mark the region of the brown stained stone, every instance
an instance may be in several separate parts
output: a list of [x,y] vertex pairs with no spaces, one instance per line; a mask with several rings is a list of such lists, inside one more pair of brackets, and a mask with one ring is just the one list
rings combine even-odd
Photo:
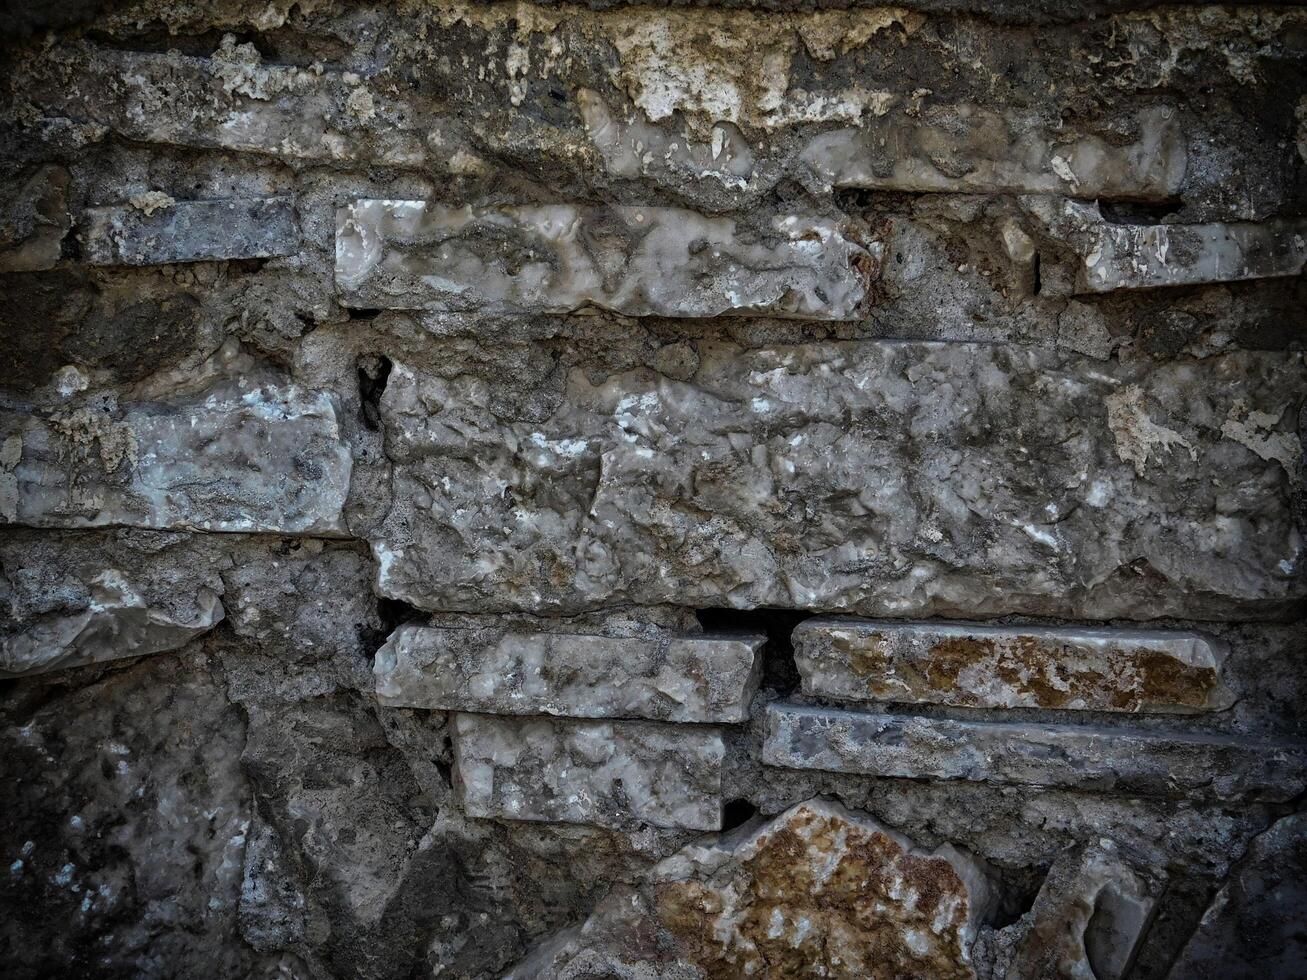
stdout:
[[666,882],[655,887],[658,918],[683,946],[683,957],[715,980],[739,977],[800,977],[896,978],[906,976],[973,977],[968,952],[979,905],[984,903],[983,877],[964,859],[948,850],[926,855],[895,833],[832,804],[816,801],[798,805],[737,848],[735,865],[725,875]]
[[656,980],[820,977],[835,980],[899,980],[906,977],[975,978],[970,951],[990,907],[992,892],[987,876],[972,858],[946,844],[933,852],[920,851],[907,838],[835,803],[816,799],[797,805],[766,824],[743,828],[708,845],[692,844],[658,864],[638,889],[616,888],[584,924],[548,938],[505,980],[578,980],[583,977],[644,977]]
[[1063,628],[969,626],[954,624],[904,624],[838,619],[817,619],[804,622],[794,635],[806,693],[846,700],[874,700],[945,704],[969,707],[1019,707],[1136,712],[1200,712],[1227,707],[1230,698],[1219,677],[1225,651],[1213,640],[1191,632]]

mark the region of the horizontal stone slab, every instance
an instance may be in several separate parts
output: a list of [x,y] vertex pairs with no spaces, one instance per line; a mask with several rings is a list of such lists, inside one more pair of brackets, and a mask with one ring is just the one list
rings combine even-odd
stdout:
[[837,130],[812,138],[800,156],[810,169],[831,186],[917,192],[977,193],[982,192],[1057,193],[1075,197],[1123,197],[1165,200],[1178,195],[1187,169],[1187,153],[1176,110],[1158,105],[1140,111],[1132,121],[1133,139],[1110,142],[1099,135],[1051,128],[1032,115],[1016,111],[994,111],[975,105],[931,105],[914,114],[893,112],[865,119],[858,128]]
[[143,265],[260,258],[292,254],[298,249],[299,237],[294,202],[288,197],[191,201],[175,201],[147,209],[133,205],[88,208],[84,213],[80,230],[84,258],[92,265]]
[[883,777],[994,782],[1135,795],[1286,801],[1307,789],[1307,743],[1149,732],[1105,727],[993,722],[970,722],[912,716],[841,711],[791,704],[768,705],[763,760],[767,765]]
[[721,830],[721,772],[725,744],[717,730],[642,722],[579,721],[542,718],[523,719],[459,713],[453,721],[457,795],[468,816],[515,820],[578,823],[628,829],[638,824],[708,831]]
[[1195,632],[1061,627],[1012,627],[941,623],[877,622],[818,617],[801,623],[793,632],[796,663],[807,695],[840,700],[927,703],[993,708],[1042,708],[1126,712],[1194,712],[1228,707],[1232,696],[1219,681],[1226,650],[1216,641]]
[[1045,222],[1051,234],[1065,241],[1083,260],[1077,276],[1077,292],[1089,293],[1225,282],[1300,275],[1307,266],[1307,220],[1194,224],[1127,225],[1105,222],[1097,206],[1069,201],[1028,201],[1032,211]]
[[378,562],[378,593],[424,608],[568,614],[622,604],[796,608],[883,617],[1037,615],[1077,618],[1233,618],[1294,616],[1307,590],[1285,466],[1258,453],[1259,440],[1229,437],[1231,419],[1271,419],[1265,438],[1297,439],[1283,405],[1307,399],[1307,373],[1301,353],[1244,352],[1179,362],[1104,362],[1053,352],[997,345],[830,341],[755,350],[715,340],[697,345],[698,369],[684,382],[640,368],[614,375],[611,364],[579,345],[558,348],[567,378],[522,379],[523,414],[506,417],[484,394],[506,375],[522,376],[522,364],[505,357],[450,379],[396,362],[380,404],[388,455],[395,463],[390,515],[369,537]]
[[193,615],[184,619],[168,606],[151,604],[118,569],[107,569],[91,582],[91,601],[85,609],[70,615],[45,617],[21,633],[0,637],[0,677],[15,677],[176,650],[216,626],[225,616],[217,592],[201,588],[192,601]]
[[491,628],[451,629],[402,625],[379,650],[373,664],[379,703],[392,706],[516,715],[548,714],[584,718],[639,718],[678,722],[739,722],[747,720],[750,700],[758,685],[765,634],[693,636],[672,635],[616,637],[562,633],[534,633]]
[[730,218],[712,218],[684,209],[649,207],[582,208],[564,204],[486,208],[450,207],[424,201],[360,200],[337,210],[336,283],[345,306],[493,313],[565,313],[597,307],[632,316],[706,317],[745,313],[820,319],[854,319],[867,293],[868,270],[879,262],[864,248],[846,238],[834,221],[777,215],[767,236],[745,233]]
[[399,122],[412,111],[411,106],[396,114],[390,99],[370,88],[357,74],[264,63],[253,45],[224,41],[211,59],[168,53],[122,51],[84,42],[65,42],[50,48],[45,58],[25,66],[24,89],[35,105],[53,117],[66,117],[135,141],[195,148],[251,152],[289,159],[367,161],[400,165],[420,163],[426,157],[422,136]]
[[344,533],[342,513],[351,475],[352,455],[341,436],[331,396],[297,386],[242,381],[219,384],[184,401],[135,403],[113,411],[101,406],[72,408],[51,413],[0,412],[0,438],[7,462],[0,462],[0,519],[40,527],[79,527],[120,525],[164,529],[325,534]]

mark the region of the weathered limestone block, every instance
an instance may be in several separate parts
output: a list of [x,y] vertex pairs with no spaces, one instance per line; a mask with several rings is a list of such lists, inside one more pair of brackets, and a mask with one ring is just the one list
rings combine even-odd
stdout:
[[1053,864],[1031,908],[1019,921],[1002,930],[1009,952],[993,976],[1011,980],[1123,980],[1133,964],[1152,919],[1156,901],[1154,888],[1125,863],[1113,841],[1102,839],[1061,855]]
[[487,208],[455,208],[422,201],[359,200],[337,211],[336,281],[346,306],[492,313],[565,313],[596,306],[631,316],[706,317],[745,312],[833,320],[856,318],[878,259],[874,253],[845,237],[835,222],[789,215],[773,218],[773,233],[761,239],[738,231],[732,218],[709,218],[689,210],[652,207],[581,208],[568,204]]
[[576,980],[591,976],[659,978],[754,977],[770,980],[800,976],[889,980],[902,977],[974,978],[969,953],[981,921],[988,914],[992,891],[983,870],[971,857],[947,845],[926,853],[900,834],[830,801],[813,800],[797,805],[764,825],[705,846],[691,845],[657,865],[640,889],[618,889],[580,927],[553,937],[510,973],[505,980]]
[[956,779],[1067,788],[1147,796],[1197,796],[1224,799],[1245,797],[1274,801],[1290,800],[1307,786],[1307,743],[1137,731],[1106,727],[960,721],[912,716],[847,712],[790,704],[768,705],[763,759],[768,765],[887,777],[947,780]]
[[453,723],[458,796],[467,815],[500,819],[581,823],[629,829],[638,823],[695,830],[719,830],[721,826],[720,786],[724,744],[717,730],[642,722],[568,721],[543,718],[523,719],[459,713]]
[[66,117],[98,130],[141,142],[259,153],[292,159],[366,161],[400,165],[421,163],[427,153],[420,135],[405,123],[416,123],[414,106],[397,107],[356,74],[263,63],[253,44],[236,44],[229,34],[211,59],[178,54],[121,51],[88,43],[66,42],[51,49],[45,58],[23,65],[22,87],[35,106],[52,118]]
[[1056,237],[1065,241],[1084,261],[1078,273],[1077,290],[1082,293],[1234,281],[1300,275],[1307,266],[1307,221],[1284,219],[1258,223],[1240,222],[1185,225],[1122,225],[1105,222],[1097,206],[1077,202],[1038,200],[1027,204]]
[[62,252],[62,241],[72,225],[66,202],[69,173],[62,167],[46,164],[21,181],[6,181],[0,188],[0,272],[25,272],[51,269],[59,262]]
[[108,406],[83,406],[47,414],[0,412],[0,438],[13,480],[0,485],[0,518],[15,523],[45,527],[130,526],[165,529],[328,534],[344,532],[342,513],[352,466],[351,451],[342,440],[331,396],[297,386],[243,380],[219,383],[185,401],[136,403],[112,412]]
[[1240,865],[1219,891],[1169,973],[1172,980],[1260,980],[1299,976],[1307,959],[1307,937],[1303,930],[1303,917],[1307,902],[1307,814],[1297,813],[1282,818],[1253,840]]
[[1232,694],[1221,685],[1220,674],[1226,651],[1218,642],[1195,632],[1181,631],[983,626],[967,624],[878,622],[818,617],[799,624],[793,635],[797,663],[807,695],[841,700],[947,704],[971,707],[1006,708],[1019,707],[1131,712],[1191,712],[1228,707]]
[[377,653],[374,663],[378,701],[389,706],[518,715],[547,714],[583,718],[640,718],[676,722],[739,722],[747,720],[750,700],[758,685],[765,634],[613,637],[567,633],[532,633],[502,629],[445,629],[402,625]]
[[[699,366],[686,382],[638,369],[619,374],[588,370],[585,350],[564,350],[569,376],[538,395],[548,416],[505,418],[489,394],[514,367],[440,377],[396,362],[380,405],[388,454],[395,464],[393,505],[385,524],[369,537],[378,561],[378,593],[433,610],[574,612],[623,604],[801,608],[885,616],[1026,614],[1105,618],[1285,616],[1307,589],[1285,468],[1225,433],[1228,420],[1255,411],[1289,425],[1281,406],[1307,396],[1303,355],[1246,352],[1177,363],[1101,362],[1053,352],[992,345],[875,342],[821,343],[753,350],[717,342],[699,344]],[[1192,452],[1168,451],[1159,431],[1184,440]],[[1123,391],[1131,396],[1130,411],[1115,410]]]
[[175,201],[147,209],[133,205],[88,208],[80,231],[86,261],[95,265],[144,265],[259,258],[291,254],[298,249],[299,239],[294,203],[289,197],[200,201]]
[[182,620],[171,609],[151,604],[118,569],[109,568],[91,582],[91,601],[84,610],[67,615],[44,617],[22,632],[0,637],[0,677],[16,677],[125,658],[154,654],[175,650],[215,626],[225,614],[216,592],[202,587],[194,598],[194,615]]
[[1052,130],[1037,118],[1014,110],[1001,112],[965,105],[931,105],[914,114],[894,112],[865,119],[858,128],[831,131],[811,139],[801,158],[827,185],[901,191],[967,193],[990,192],[1059,193],[1074,197],[1122,197],[1165,200],[1178,194],[1188,165],[1185,143],[1174,108],[1155,106],[1139,111],[1134,121],[1135,136],[1128,142],[1108,142],[1099,135]]

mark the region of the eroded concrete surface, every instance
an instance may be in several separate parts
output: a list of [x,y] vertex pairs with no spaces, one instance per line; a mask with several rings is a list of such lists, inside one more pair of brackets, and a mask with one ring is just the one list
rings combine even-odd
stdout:
[[557,978],[936,977],[1142,979],[1295,975],[1302,954],[1301,808],[1307,773],[1303,272],[1307,187],[1306,13],[1293,5],[921,0],[899,7],[722,0],[664,5],[226,0],[0,5],[0,767],[0,972],[6,977]]

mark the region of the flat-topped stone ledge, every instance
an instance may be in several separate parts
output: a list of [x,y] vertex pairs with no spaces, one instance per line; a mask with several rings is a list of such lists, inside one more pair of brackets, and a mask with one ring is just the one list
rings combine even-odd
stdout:
[[378,701],[392,706],[516,715],[546,714],[582,718],[639,718],[675,722],[741,722],[747,719],[750,700],[758,685],[765,634],[686,636],[671,635],[616,637],[567,633],[535,633],[498,629],[449,629],[402,625],[378,652],[374,662]]
[[1077,273],[1076,292],[1091,293],[1295,276],[1307,268],[1307,222],[1301,219],[1227,223],[1134,225],[1108,223],[1097,206],[1070,200],[1028,200],[1027,206],[1047,227],[1051,235],[1064,241],[1083,261]]
[[1131,795],[1286,801],[1307,789],[1307,743],[1247,740],[1221,736],[1185,735],[1103,727],[960,721],[922,717],[841,711],[791,704],[772,704],[766,709],[763,760],[767,765],[884,777],[942,780],[966,780],[1108,792]]
[[995,111],[978,105],[929,105],[917,114],[894,112],[864,118],[859,127],[832,131],[811,139],[800,157],[819,177],[832,186],[918,192],[980,193],[1058,193],[1081,198],[1116,197],[1165,200],[1180,192],[1187,168],[1187,153],[1176,110],[1167,106],[1151,106],[1134,114],[1135,138],[1123,143],[1109,142],[1097,134],[1053,129],[1029,114],[1013,110]]
[[766,236],[745,233],[730,218],[711,218],[686,209],[651,207],[588,208],[565,204],[474,209],[407,200],[360,200],[337,210],[336,284],[345,306],[494,313],[568,313],[596,307],[631,316],[705,317],[749,313],[831,320],[856,318],[880,259],[865,247],[846,238],[834,221],[790,215],[776,215]]
[[793,632],[796,660],[806,695],[837,700],[943,704],[969,707],[1071,709],[1118,712],[1199,712],[1229,707],[1232,695],[1220,682],[1225,650],[1219,642],[1196,632],[1068,627],[1013,627],[966,624],[885,622],[831,617],[805,620]]
[[352,471],[352,455],[342,436],[331,395],[295,385],[234,381],[215,385],[183,401],[139,402],[114,411],[101,407],[70,408],[46,415],[0,411],[0,521],[43,527],[73,528],[117,525],[160,529],[336,535],[345,533],[343,510]]
[[293,254],[300,244],[294,202],[289,196],[268,198],[180,201],[162,198],[144,203],[90,208],[84,213],[80,233],[86,260],[93,265],[146,265],[261,258]]
[[633,721],[591,721],[456,714],[453,723],[458,798],[468,816],[512,820],[580,823],[628,830],[641,823],[661,827],[708,831],[721,830],[721,775],[725,749],[720,733],[712,729]]

